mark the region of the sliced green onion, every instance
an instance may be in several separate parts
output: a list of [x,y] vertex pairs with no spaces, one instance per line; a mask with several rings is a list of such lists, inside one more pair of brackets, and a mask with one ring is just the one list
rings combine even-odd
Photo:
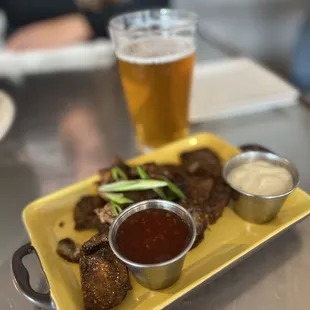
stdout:
[[115,181],[118,181],[119,179],[117,172],[113,167],[111,170],[112,179]]
[[122,211],[122,208],[117,204],[113,202],[110,202],[111,206],[111,210],[114,216],[118,216]]
[[123,204],[132,203],[134,202],[130,199],[126,197],[121,193],[103,193],[102,196],[106,197],[106,198],[112,202],[113,202],[119,205]]
[[136,168],[139,175],[141,179],[150,179],[149,175],[147,173],[141,166],[137,166]]
[[[150,179],[149,175],[148,174],[141,166],[137,166],[136,168],[139,175],[141,179],[147,180],[145,179]],[[167,198],[165,194],[162,189],[158,188],[152,190],[161,198],[165,200],[167,200]]]
[[177,197],[178,198],[182,200],[185,199],[185,196],[181,189],[176,185],[170,181],[167,177],[163,176],[162,175],[162,179],[166,182],[168,187]]
[[134,180],[120,181],[112,183],[101,185],[98,189],[98,191],[106,193],[107,192],[116,192],[131,191],[135,191],[152,189],[162,187],[164,187],[168,185],[165,181],[149,179],[150,180]]
[[113,180],[115,181],[124,180],[128,180],[128,178],[126,174],[120,167],[116,166],[112,168],[111,167],[111,172]]

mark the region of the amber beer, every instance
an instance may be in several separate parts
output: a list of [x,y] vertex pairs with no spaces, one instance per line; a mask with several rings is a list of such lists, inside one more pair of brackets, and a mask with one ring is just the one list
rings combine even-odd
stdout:
[[119,49],[116,53],[123,86],[130,113],[136,129],[138,144],[143,147],[153,148],[174,140],[181,138],[187,135],[188,131],[188,110],[193,68],[195,57],[195,48],[193,42],[186,38],[178,37],[162,37],[158,36],[135,40]]

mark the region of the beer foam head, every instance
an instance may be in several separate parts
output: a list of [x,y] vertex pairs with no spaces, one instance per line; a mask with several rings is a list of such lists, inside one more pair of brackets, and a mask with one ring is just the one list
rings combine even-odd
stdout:
[[157,64],[171,62],[187,57],[195,51],[195,47],[193,41],[186,38],[178,37],[151,37],[147,38],[137,39],[121,46],[116,53],[117,57],[122,60],[133,63],[142,64]]

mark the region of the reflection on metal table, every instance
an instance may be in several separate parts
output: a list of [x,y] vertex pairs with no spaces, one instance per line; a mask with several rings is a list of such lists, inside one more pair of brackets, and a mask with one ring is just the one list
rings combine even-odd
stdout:
[[[110,164],[114,155],[119,154],[126,159],[136,155],[134,135],[127,113],[117,72],[113,66],[104,70],[27,76],[16,84],[4,79],[0,81],[0,86],[14,97],[17,108],[17,118],[13,127],[4,140],[0,142],[0,244],[1,248],[0,259],[0,309],[34,309],[34,307],[16,291],[11,281],[10,262],[13,251],[28,241],[20,216],[22,208],[30,201],[90,175],[96,172],[98,168]],[[186,308],[199,309],[230,310],[234,309],[245,310],[259,310],[263,307],[268,310],[287,309],[308,309],[310,298],[308,291],[308,279],[310,247],[310,228],[309,219],[299,224],[262,250],[211,284],[202,285],[186,296],[169,307],[169,309],[182,309]],[[295,107],[196,125],[191,127],[191,132],[212,131],[234,144],[255,143],[261,144],[286,157],[293,159],[301,174],[301,187],[310,192],[310,170],[306,154],[310,153],[310,144],[307,139],[310,131],[310,112],[306,106],[300,104]],[[47,289],[35,257],[28,257],[25,262],[32,276],[32,286],[40,292]]]

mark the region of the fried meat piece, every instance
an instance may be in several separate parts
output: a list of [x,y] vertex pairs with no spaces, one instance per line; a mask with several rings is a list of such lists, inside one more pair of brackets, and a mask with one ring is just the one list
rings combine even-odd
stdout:
[[77,230],[92,229],[96,229],[101,223],[98,217],[93,210],[103,208],[106,203],[100,196],[96,195],[97,196],[85,196],[81,198],[79,202],[75,206],[73,214],[75,223],[75,229]]
[[60,240],[58,243],[56,251],[58,255],[67,261],[70,262],[74,263],[78,263],[80,258],[80,248],[76,246],[76,244],[73,240],[69,238],[67,238]]
[[158,165],[154,162],[147,162],[147,163],[140,165],[143,169],[148,175],[151,179],[161,179],[162,175],[162,170],[161,166]]
[[122,302],[126,296],[128,291],[132,289],[130,282],[128,272],[126,265],[115,256],[110,247],[106,235],[97,235],[93,237],[82,246],[80,262],[80,268],[82,288],[85,310],[105,310],[113,308]]
[[140,166],[144,169],[151,179],[162,179],[163,176],[165,176],[171,181],[175,183],[183,182],[186,177],[186,173],[184,171],[181,166],[170,164],[159,165],[154,162],[150,162],[142,165]]
[[[97,216],[99,219],[101,224],[108,223],[108,224],[112,224],[116,217],[113,213],[111,207],[111,205],[112,204],[108,203],[102,208],[96,209],[94,211]],[[97,225],[97,230],[99,227],[99,225]]]
[[102,234],[97,234],[95,235],[83,244],[81,249],[83,255],[90,255],[96,252],[101,248],[109,247],[108,246],[108,231]]
[[203,202],[202,200],[198,200],[193,198],[186,198],[186,199],[180,202],[180,205],[184,207],[192,216],[194,220],[196,227],[196,238],[194,244],[192,248],[196,247],[203,239],[205,230],[207,227],[207,223]]
[[208,223],[211,224],[215,223],[217,219],[221,216],[225,207],[229,205],[230,200],[232,197],[232,191],[230,187],[221,179],[220,179],[216,181],[216,182],[213,189],[210,200],[206,202],[204,206]]
[[124,193],[125,197],[130,199],[134,202],[138,202],[146,200],[153,199],[158,197],[154,191],[150,190],[145,190],[143,191],[126,191],[128,192]]
[[197,150],[186,152],[181,153],[181,163],[186,172],[191,175],[204,176],[220,177],[222,171],[221,167],[220,160],[216,153],[211,150],[207,148],[202,148]]
[[197,199],[205,201],[209,199],[212,193],[212,192],[214,185],[214,179],[210,177],[202,177],[192,176],[188,178],[188,183],[185,192],[185,196],[188,197],[193,197]]
[[109,232],[110,224],[106,222],[107,223],[103,223],[99,225],[97,229],[98,229],[99,234],[104,234]]
[[184,170],[181,166],[177,165],[167,164],[161,166],[162,172],[162,174],[166,177],[172,182],[176,185],[183,191],[185,191],[186,188],[188,183],[188,178]]
[[[181,166],[170,164],[160,165],[160,166],[155,163],[151,162],[141,165],[141,166],[145,171],[151,179],[156,179],[161,180],[165,177],[167,178],[173,183],[177,186],[183,191],[186,189],[188,180],[185,172],[182,168]],[[166,193],[167,194],[169,195],[169,190],[167,189],[163,189]],[[148,198],[148,199],[157,198],[156,194],[155,197]],[[153,193],[154,195],[154,191],[152,191]]]

